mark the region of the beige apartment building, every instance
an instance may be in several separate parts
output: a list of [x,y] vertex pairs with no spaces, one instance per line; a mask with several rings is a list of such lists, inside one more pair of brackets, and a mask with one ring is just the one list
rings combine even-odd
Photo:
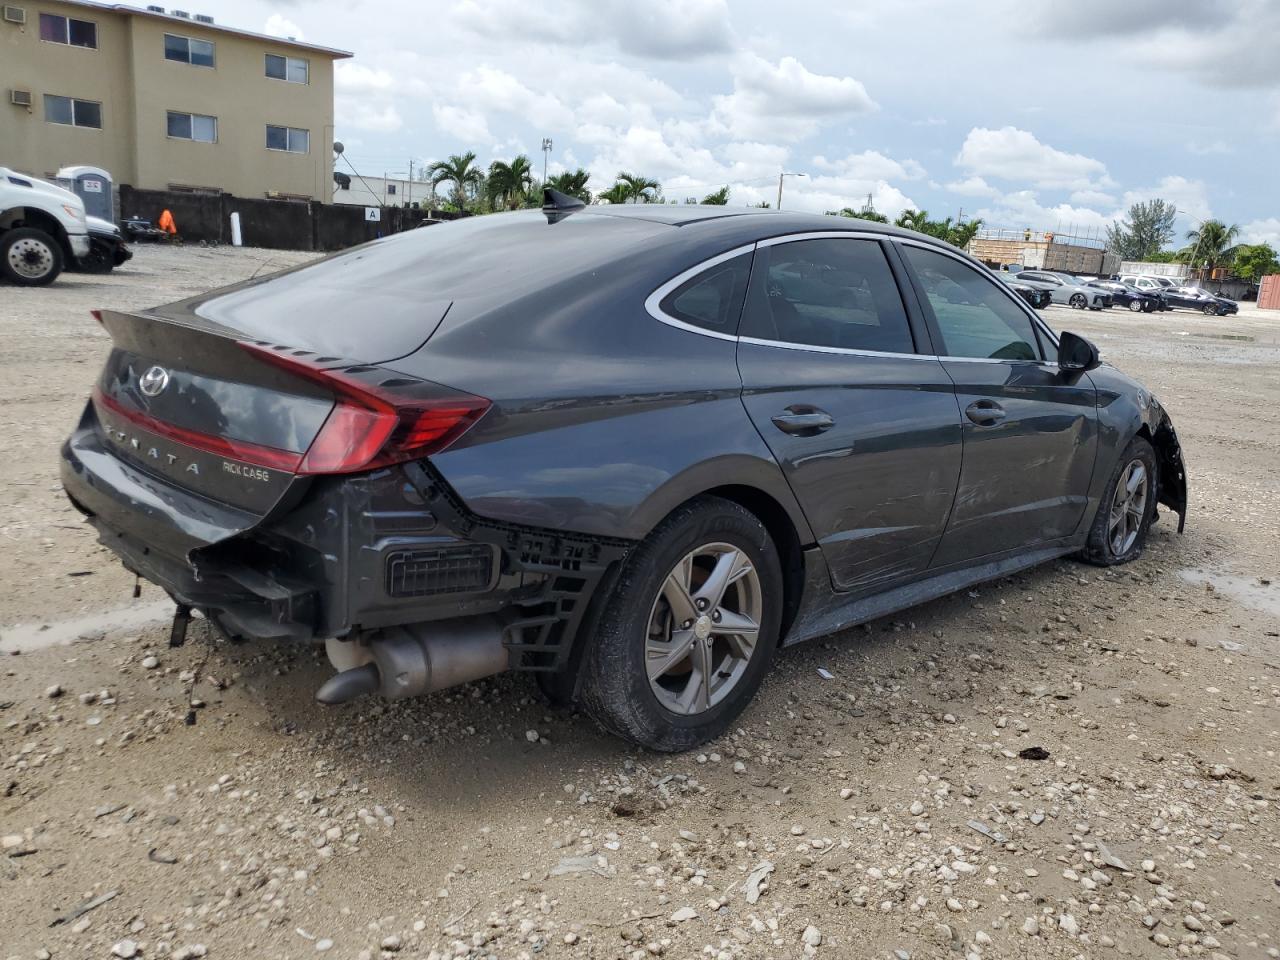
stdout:
[[105,168],[117,183],[146,189],[219,190],[245,197],[273,196],[330,201],[332,193],[333,89],[334,62],[350,53],[225,27],[200,14],[74,0],[16,0],[0,8],[0,164],[44,177],[64,166],[86,164]]

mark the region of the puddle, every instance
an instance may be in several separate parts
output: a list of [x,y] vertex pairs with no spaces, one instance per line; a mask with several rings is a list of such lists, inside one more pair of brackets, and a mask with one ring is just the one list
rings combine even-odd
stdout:
[[1215,590],[1253,609],[1280,616],[1280,586],[1274,581],[1266,586],[1256,578],[1207,571],[1197,568],[1190,568],[1179,571],[1179,577],[1186,582],[1198,585],[1211,584]]
[[0,628],[0,653],[8,654],[14,651],[27,652],[54,646],[68,644],[84,638],[96,638],[113,632],[138,629],[153,624],[172,620],[175,605],[169,598],[102,612],[75,619],[39,624],[21,624]]

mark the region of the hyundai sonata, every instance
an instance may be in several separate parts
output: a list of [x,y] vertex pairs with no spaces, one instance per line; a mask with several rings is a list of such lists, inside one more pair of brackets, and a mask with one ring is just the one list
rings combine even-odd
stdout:
[[337,672],[316,694],[330,704],[373,693],[404,698],[511,669],[535,673],[548,696],[580,703],[607,729],[653,749],[684,750],[723,732],[756,692],[779,646],[814,638],[1067,554],[1108,566],[1137,558],[1161,503],[1184,518],[1187,482],[1171,419],[1150,392],[1107,364],[1082,337],[1056,333],[1008,287],[959,250],[920,234],[847,218],[698,206],[587,206],[549,191],[543,210],[471,218],[390,237],[275,275],[147,311],[99,313],[114,345],[61,459],[64,488],[124,566],[164,588],[176,602],[175,640],[193,607],[230,635],[324,643]]

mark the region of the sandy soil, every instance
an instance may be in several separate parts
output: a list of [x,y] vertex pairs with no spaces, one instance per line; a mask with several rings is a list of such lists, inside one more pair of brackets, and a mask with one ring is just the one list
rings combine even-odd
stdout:
[[[198,622],[186,647],[167,649],[163,597],[146,585],[141,596],[59,494],[56,448],[73,423],[108,344],[88,309],[153,304],[298,261],[306,255],[251,250],[142,248],[128,267],[107,278],[68,276],[46,290],[0,289],[0,427],[10,453],[0,470],[0,690],[0,957],[452,957],[941,957],[1280,957],[1280,416],[1280,314],[1211,319],[1184,312],[1146,317],[1050,310],[1050,323],[1094,337],[1108,358],[1145,380],[1172,413],[1185,447],[1193,498],[1185,536],[1165,516],[1140,562],[1108,572],[1063,560],[786,653],[736,730],[699,754],[669,757],[640,753],[598,733],[584,717],[549,710],[527,678],[511,675],[414,702],[320,709],[311,693],[330,671],[315,654],[265,645],[216,646]],[[751,873],[765,878],[757,900],[743,889]]]

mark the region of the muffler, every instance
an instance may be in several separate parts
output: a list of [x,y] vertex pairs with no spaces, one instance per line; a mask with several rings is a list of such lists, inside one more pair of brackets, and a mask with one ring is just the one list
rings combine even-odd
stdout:
[[328,704],[340,704],[374,691],[391,700],[422,695],[503,672],[509,668],[508,651],[503,644],[501,622],[495,617],[467,617],[420,623],[380,630],[366,642],[331,638],[326,641],[326,651],[338,674],[328,680],[316,693],[317,701]]

